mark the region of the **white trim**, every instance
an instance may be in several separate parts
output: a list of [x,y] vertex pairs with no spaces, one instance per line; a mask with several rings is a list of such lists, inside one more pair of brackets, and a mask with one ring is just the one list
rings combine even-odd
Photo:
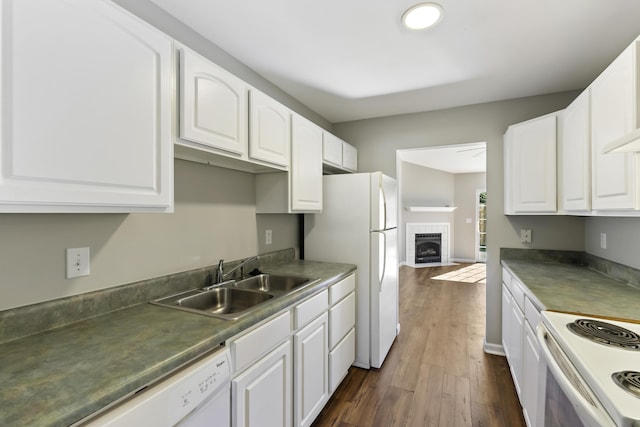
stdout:
[[451,261],[455,263],[474,263],[477,261],[474,259],[466,259],[456,258],[452,258],[452,260]]
[[484,339],[483,348],[484,352],[488,354],[496,355],[501,356],[505,356],[505,353],[502,345],[489,343],[486,340],[486,336]]

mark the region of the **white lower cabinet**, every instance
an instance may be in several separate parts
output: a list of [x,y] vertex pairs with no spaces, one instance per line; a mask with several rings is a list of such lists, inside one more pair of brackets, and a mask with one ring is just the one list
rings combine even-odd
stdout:
[[225,344],[230,348],[233,370],[231,404],[232,422],[233,427],[279,426],[310,426],[327,402],[337,386],[346,375],[355,358],[355,273],[272,317],[228,340]]
[[503,334],[502,340],[504,349],[523,412],[527,427],[536,427],[540,421],[538,413],[538,379],[540,375],[539,352],[535,330],[540,318],[540,311],[531,301],[524,286],[505,269],[503,268],[502,320]]
[[325,405],[329,398],[328,375],[328,317],[326,311],[317,319],[294,335],[294,421],[296,426],[309,426]]
[[291,426],[291,343],[287,340],[266,356],[254,364],[243,373],[232,380],[232,422],[234,426],[251,427],[284,427]]
[[329,301],[330,305],[329,314],[329,387],[330,393],[333,393],[342,380],[347,374],[349,368],[355,360],[355,319],[356,315],[355,292],[355,274],[354,274],[331,286],[329,290]]
[[531,325],[527,319],[524,326],[523,359],[523,364],[522,368],[523,374],[522,395],[521,400],[525,421],[528,427],[533,427],[537,426],[538,391],[539,365],[539,359],[538,344],[534,328],[538,325]]

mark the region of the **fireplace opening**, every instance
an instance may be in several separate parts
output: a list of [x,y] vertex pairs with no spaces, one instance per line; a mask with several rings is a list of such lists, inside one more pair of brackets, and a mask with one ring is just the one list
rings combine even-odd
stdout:
[[422,234],[415,234],[415,264],[442,262],[441,248],[442,246],[442,233],[424,233]]

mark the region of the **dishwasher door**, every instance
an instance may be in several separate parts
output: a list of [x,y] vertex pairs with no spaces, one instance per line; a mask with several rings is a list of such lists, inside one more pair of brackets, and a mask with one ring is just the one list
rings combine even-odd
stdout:
[[134,426],[147,427],[230,427],[231,402],[230,398],[231,376],[229,349],[223,349],[209,355],[135,395],[122,403],[81,425],[91,427],[130,427]]

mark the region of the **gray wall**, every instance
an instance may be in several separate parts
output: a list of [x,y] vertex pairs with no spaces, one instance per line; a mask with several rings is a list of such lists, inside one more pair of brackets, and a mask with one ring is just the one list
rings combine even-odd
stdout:
[[[476,259],[476,237],[477,223],[476,200],[476,190],[486,189],[486,173],[464,173],[464,174],[454,174],[455,184],[454,204],[457,208],[454,212],[454,227],[456,231],[453,236],[454,254],[454,258],[461,260],[470,260],[472,261]],[[471,223],[466,222],[467,217],[471,219]]]
[[[579,90],[568,92],[460,107],[445,110],[333,124],[335,133],[358,148],[360,171],[380,170],[391,176],[396,176],[396,150],[482,141],[487,141],[487,151],[488,233],[486,343],[490,346],[499,346],[501,341],[500,307],[501,303],[499,254],[500,247],[526,247],[542,249],[584,250],[584,219],[579,217],[508,217],[503,214],[503,135],[509,125],[565,108],[579,94]],[[525,246],[519,242],[519,228],[531,228],[533,232],[533,242]]]
[[[639,269],[640,269],[640,218],[621,218],[599,217],[585,218],[586,227],[586,251],[591,254]],[[600,244],[600,233],[607,233],[607,249],[601,249]]]
[[[0,214],[0,269],[2,273],[0,287],[0,310],[86,292],[214,264],[220,259],[238,259],[269,251],[295,247],[297,240],[291,238],[291,230],[296,228],[295,215],[261,215],[258,221],[256,217],[254,176],[250,174],[183,161],[175,160],[175,213],[169,214]],[[69,280],[65,279],[65,248],[90,246],[90,275]],[[273,244],[268,246],[258,245],[257,236],[262,235],[267,227],[273,230]]]

